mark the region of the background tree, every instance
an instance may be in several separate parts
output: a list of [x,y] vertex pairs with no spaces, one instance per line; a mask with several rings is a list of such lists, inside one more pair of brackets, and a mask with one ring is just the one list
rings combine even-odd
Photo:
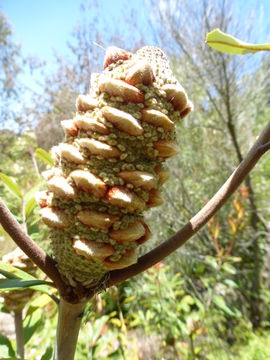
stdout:
[[[159,41],[171,55],[175,70],[180,80],[189,84],[189,88],[193,89],[195,107],[200,110],[200,114],[196,113],[196,118],[190,125],[189,130],[191,146],[199,146],[201,157],[196,164],[196,174],[201,170],[201,177],[210,188],[216,180],[220,181],[231,166],[242,161],[244,152],[250,144],[254,129],[263,126],[267,119],[260,116],[262,109],[267,108],[266,83],[260,71],[255,71],[257,64],[251,59],[245,59],[215,52],[203,45],[204,33],[218,27],[248,40],[252,25],[249,21],[244,25],[236,20],[231,2],[224,1],[208,1],[196,2],[185,2],[170,2],[157,5],[152,1],[156,17],[152,27],[159,33]],[[260,247],[265,243],[265,236],[260,236],[267,231],[263,202],[258,205],[257,194],[252,180],[249,175],[245,181],[248,192],[249,216],[247,229],[249,242],[244,233],[238,241],[237,247],[243,247],[241,252],[244,257],[248,272],[252,272],[242,287],[249,288],[249,298],[252,323],[256,326],[261,322],[260,308],[258,304],[260,297],[260,272],[262,261]],[[220,169],[217,178],[214,168],[210,169],[212,163]],[[226,158],[217,150],[221,147],[226,149]],[[182,183],[191,182],[185,178],[191,173],[187,173]],[[202,174],[207,169],[208,175],[207,179]],[[252,76],[246,71],[254,68]],[[192,140],[196,136],[198,143]],[[240,255],[239,250],[232,250]],[[206,142],[207,149],[203,148]],[[213,175],[209,177],[211,170]]]

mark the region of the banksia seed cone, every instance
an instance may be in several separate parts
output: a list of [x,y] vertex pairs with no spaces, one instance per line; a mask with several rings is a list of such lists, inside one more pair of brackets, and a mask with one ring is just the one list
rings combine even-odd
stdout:
[[[22,310],[26,304],[31,298],[34,292],[33,290],[29,289],[22,289],[24,290],[10,291],[6,292],[2,292],[1,295],[4,299],[4,303],[7,309],[11,311],[17,312]],[[34,276],[36,273],[37,267],[32,261],[20,248],[16,248],[15,250],[3,256],[2,261]]]
[[137,262],[136,248],[150,237],[150,231],[143,219],[143,210],[162,204],[161,187],[169,177],[168,172],[163,166],[164,161],[177,153],[174,125],[191,110],[192,106],[183,88],[172,75],[166,56],[160,49],[153,47],[144,47],[134,54],[112,47],[107,50],[104,63],[104,72],[95,76],[89,95],[79,95],[76,104],[78,110],[74,119],[61,121],[66,137],[65,141],[54,148],[55,167],[44,174],[49,189],[38,194],[38,202],[42,208],[40,212],[42,219],[51,229],[52,246],[59,270],[66,282],[74,287],[79,283],[86,287],[94,287],[109,270],[120,269]]

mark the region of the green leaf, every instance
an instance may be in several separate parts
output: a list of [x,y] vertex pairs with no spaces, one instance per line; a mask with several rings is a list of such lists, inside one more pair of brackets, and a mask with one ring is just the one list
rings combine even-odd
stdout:
[[51,156],[48,152],[41,148],[37,148],[35,152],[35,156],[46,164],[49,164],[47,165],[53,166],[54,164],[54,162]]
[[13,194],[19,198],[22,199],[22,195],[18,186],[14,180],[10,177],[0,172],[0,179]]
[[[31,275],[23,271],[3,262],[4,261],[0,261],[0,273],[9,279],[18,279],[28,281],[43,281],[37,279]],[[47,284],[45,285],[40,285],[32,286],[32,290],[39,291],[48,294],[52,293],[51,292],[50,286],[49,288],[48,285],[52,286],[53,284],[49,282],[42,282]]]
[[42,355],[41,360],[51,360],[53,356],[53,349],[50,345],[46,350],[44,354]]
[[30,302],[27,312],[26,316],[28,316],[30,315],[38,309],[43,309],[50,303],[54,303],[51,297],[46,294],[44,294],[37,297],[36,297],[31,301]]
[[37,205],[36,200],[34,195],[32,198],[31,196],[27,202],[26,201],[25,208],[25,215],[26,219],[27,219]]
[[16,277],[13,273],[0,269],[0,273],[6,277],[6,278],[11,279],[17,279],[17,275]]
[[218,268],[218,264],[216,258],[211,256],[206,256],[205,258],[205,262],[210,265],[213,269],[217,270]]
[[34,287],[32,286],[41,285],[47,284],[45,285],[51,284],[51,283],[41,280],[31,280],[11,279],[0,279],[0,288],[2,291],[19,290],[23,288]]
[[118,349],[109,354],[105,357],[100,358],[100,360],[118,360],[122,359],[122,352],[120,348],[118,348]]
[[213,303],[226,314],[230,316],[234,316],[235,315],[233,311],[227,306],[225,301],[223,297],[219,295],[215,295],[213,299]]
[[230,279],[225,279],[224,281],[224,285],[225,283],[228,287],[233,288],[238,288],[238,287],[237,283]]
[[[0,260],[0,274],[2,274],[7,277],[12,279],[17,278],[23,279],[26,280],[36,280],[36,278],[29,274],[15,267]],[[9,275],[6,274],[9,273]]]
[[15,356],[15,352],[10,341],[7,337],[0,334],[0,357],[1,359],[8,358],[12,357],[13,359]]
[[228,263],[224,263],[222,266],[222,269],[226,271],[225,272],[229,273],[230,274],[235,275],[237,271],[236,272],[236,268],[232,265]]
[[23,323],[24,331],[24,344],[26,345],[27,343],[31,338],[41,324],[42,322],[42,315],[40,309],[38,309],[32,313],[25,318]]
[[270,51],[270,44],[251,44],[240,40],[228,34],[223,32],[218,29],[216,29],[207,34],[206,39],[207,44],[212,48],[224,53],[237,54],[241,54],[239,55],[250,53],[254,53],[260,51]]
[[25,215],[27,219],[31,213],[37,205],[36,200],[36,194],[40,187],[40,183],[37,184],[37,185],[33,187],[24,195],[25,207]]
[[122,324],[120,320],[117,318],[112,318],[110,321],[112,324],[120,328],[121,328]]

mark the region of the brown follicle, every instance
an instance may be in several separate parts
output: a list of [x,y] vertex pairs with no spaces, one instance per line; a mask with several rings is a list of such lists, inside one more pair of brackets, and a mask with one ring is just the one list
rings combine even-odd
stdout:
[[156,207],[162,205],[163,203],[164,202],[162,197],[160,191],[156,189],[152,189],[149,193],[149,198],[147,204],[150,207]]
[[160,111],[153,109],[143,109],[141,113],[142,113],[141,120],[146,122],[157,127],[161,127],[166,131],[173,131],[174,127],[174,123],[171,121],[169,117]]
[[142,84],[147,86],[151,85],[154,81],[155,79],[154,75],[153,70],[150,64],[145,61],[139,61],[139,62],[135,64],[129,69],[125,78],[125,80],[128,84],[133,85]]
[[60,153],[61,157],[69,161],[73,162],[77,164],[82,164],[86,163],[86,160],[80,152],[79,149],[72,145],[65,143],[61,143],[59,146]]
[[48,192],[46,191],[41,191],[37,193],[36,194],[35,196],[37,204],[38,204],[41,208],[46,207],[48,206],[47,198],[48,200]]
[[110,106],[106,106],[102,108],[102,113],[106,119],[110,122],[117,128],[122,131],[126,132],[127,134],[135,136],[142,135],[143,133],[143,129],[140,124],[139,121],[130,114],[126,112],[117,109]]
[[90,110],[94,110],[97,106],[98,108],[98,101],[88,94],[89,95],[79,95],[77,98],[76,103],[76,107],[78,112],[85,112]]
[[166,158],[171,157],[177,154],[178,154],[179,151],[177,147],[174,142],[166,140],[160,140],[153,143],[154,147],[158,152],[158,156],[162,158]]
[[70,199],[74,198],[76,194],[74,189],[68,182],[66,178],[58,176],[54,176],[47,182],[49,190],[53,192],[57,195],[61,197],[70,198]]
[[77,254],[81,255],[87,259],[91,260],[93,259],[102,260],[105,258],[114,254],[114,247],[113,249],[112,245],[93,241],[92,241],[82,238],[78,238],[80,239],[73,239],[73,248]]
[[82,138],[78,140],[79,145],[82,147],[86,148],[91,154],[96,155],[100,155],[104,157],[105,158],[115,158],[120,157],[121,153],[117,148],[102,142],[98,141],[94,139],[84,138]]
[[182,119],[188,115],[193,109],[193,105],[191,101],[188,101],[188,102],[186,106],[182,112],[180,114],[181,119]]
[[144,236],[146,231],[141,221],[136,221],[134,222],[129,224],[127,228],[126,229],[112,230],[109,233],[110,238],[114,239],[115,240],[120,243],[128,243],[133,242],[138,240]]
[[84,224],[88,226],[100,229],[109,229],[119,218],[119,216],[113,215],[107,213],[103,213],[95,211],[89,210],[81,210],[77,215],[78,220]]
[[105,54],[104,63],[104,69],[105,69],[110,65],[116,63],[120,60],[128,60],[131,56],[131,54],[127,51],[123,49],[113,46],[109,46],[111,47],[108,47]]
[[157,165],[159,166],[156,166],[154,170],[155,170],[156,174],[158,174],[159,180],[159,184],[162,185],[169,180],[170,176],[170,174],[169,170],[165,169],[162,165]]
[[145,202],[139,197],[134,193],[124,187],[118,187],[117,186],[110,188],[110,189],[107,194],[107,199],[109,203],[117,207],[123,208],[129,211],[143,210],[145,207]]
[[138,89],[134,86],[130,85],[124,81],[111,78],[107,78],[102,80],[99,82],[99,91],[101,92],[105,92],[111,96],[119,96],[123,98],[125,102],[140,103],[144,102],[144,94]]
[[185,108],[188,100],[187,95],[183,87],[179,84],[167,84],[163,85],[162,89],[166,94],[167,100],[171,102],[176,110],[177,110],[181,113]]
[[45,207],[40,210],[40,215],[44,223],[49,226],[49,227],[62,229],[70,226],[70,223],[66,214],[64,210],[62,210],[55,208]]
[[127,183],[131,184],[135,187],[140,187],[144,190],[148,191],[157,186],[157,178],[152,174],[147,172],[141,171],[136,171],[138,170],[134,171],[122,171],[118,173],[118,176],[124,180]]
[[147,224],[143,221],[141,221],[142,225],[144,226],[145,232],[144,236],[143,236],[139,239],[136,241],[138,245],[140,245],[144,243],[150,239],[151,235],[151,231]]
[[109,130],[103,123],[93,118],[91,118],[85,115],[77,114],[75,119],[74,120],[74,121],[78,128],[87,131],[94,131],[102,134],[105,135],[109,134],[110,131]]
[[137,258],[136,249],[130,249],[132,250],[127,250],[118,261],[113,261],[109,259],[110,258],[105,259],[103,263],[105,268],[109,270],[114,270],[121,269],[136,263],[137,262]]
[[63,129],[66,136],[73,136],[73,137],[77,135],[78,131],[78,129],[76,125],[73,120],[74,119],[70,119],[66,120],[63,120],[61,121],[61,125]]
[[104,197],[106,193],[107,189],[106,185],[101,179],[97,177],[89,171],[85,170],[76,170],[72,172],[68,175],[72,178],[78,188],[87,192],[98,198]]
[[54,176],[55,176],[55,172],[54,169],[48,169],[50,170],[43,171],[41,174],[44,179],[44,180],[48,181],[50,179]]

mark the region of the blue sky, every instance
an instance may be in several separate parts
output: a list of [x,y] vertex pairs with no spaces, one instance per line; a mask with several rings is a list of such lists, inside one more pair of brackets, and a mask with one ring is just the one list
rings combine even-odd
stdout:
[[[17,41],[21,44],[23,49],[26,53],[38,56],[46,60],[52,60],[53,56],[53,48],[59,52],[64,54],[67,49],[66,43],[74,26],[80,21],[80,8],[81,0],[25,0],[0,0],[0,5],[13,27]],[[121,0],[113,1],[103,1],[98,2],[103,8],[104,13],[110,16],[115,21],[124,8],[126,1]],[[141,5],[141,0],[129,2],[129,8],[137,8]],[[93,10],[93,16],[95,15]]]
[[[80,8],[82,1],[76,0],[0,0],[0,8],[6,15],[13,29],[15,41],[20,44],[24,55],[31,56],[47,63],[43,70],[48,73],[54,70],[55,58],[55,52],[62,56],[71,55],[66,43],[72,39],[71,33],[75,26],[82,20],[81,15]],[[100,32],[104,34],[106,27],[111,29],[117,26],[124,26],[125,22],[120,20],[127,11],[136,11],[139,16],[141,24],[145,21],[144,0],[132,0],[134,1],[118,0],[111,1],[103,0],[97,0],[102,16],[99,26],[103,26]],[[21,77],[21,81],[26,82],[28,86],[38,92],[38,88],[36,81],[42,80],[42,71],[35,71],[34,74],[26,73]],[[91,18],[98,15],[95,5],[95,0],[87,1],[92,5],[87,12],[87,16]],[[112,44],[104,44],[108,46]]]

